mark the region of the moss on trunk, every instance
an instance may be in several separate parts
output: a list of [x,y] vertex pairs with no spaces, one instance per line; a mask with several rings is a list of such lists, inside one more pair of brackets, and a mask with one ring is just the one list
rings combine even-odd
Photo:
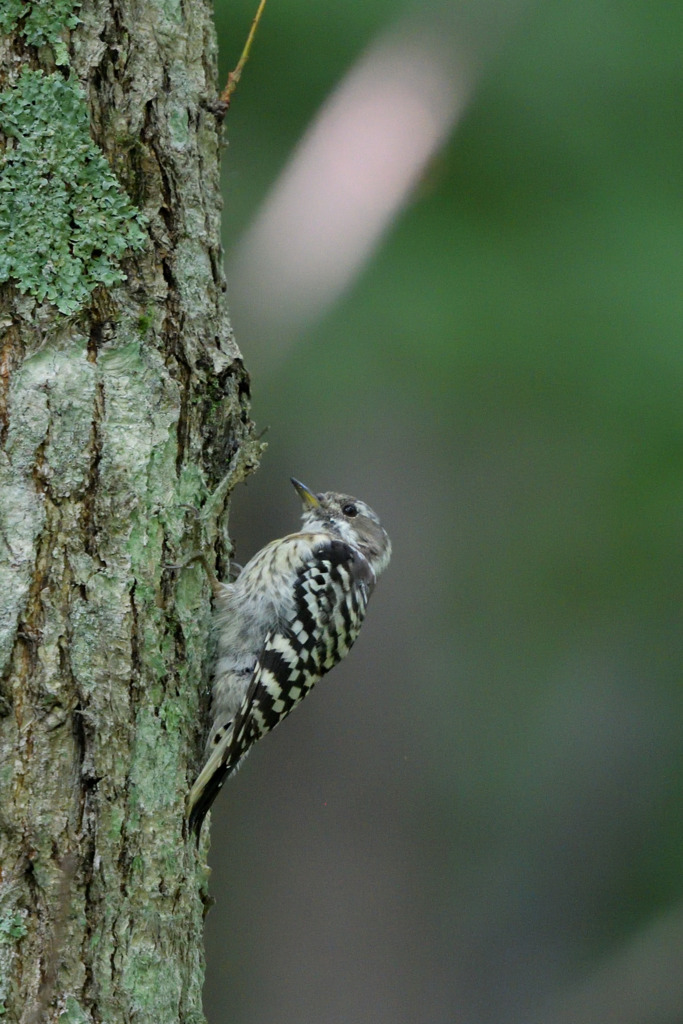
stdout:
[[[211,111],[216,92],[212,10],[199,0],[137,3],[127,0],[42,4],[0,4],[0,22],[8,33],[0,48],[0,115],[5,133],[4,209],[29,217],[35,242],[27,246],[22,227],[0,273],[0,429],[0,1010],[9,1022],[201,1022],[203,866],[184,830],[183,803],[199,757],[210,604],[208,587],[198,566],[176,573],[166,567],[208,543],[224,563],[230,554],[226,519],[228,494],[259,458],[248,414],[248,381],[226,317],[219,233],[219,125]],[[49,147],[57,156],[45,171]]]

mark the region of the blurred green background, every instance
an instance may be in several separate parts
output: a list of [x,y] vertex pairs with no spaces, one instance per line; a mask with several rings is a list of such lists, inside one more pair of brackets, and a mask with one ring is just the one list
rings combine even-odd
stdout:
[[[250,59],[226,121],[224,241],[228,258],[320,105],[370,43],[405,12],[443,19],[479,40],[480,76],[457,130],[427,168],[410,202],[345,296],[284,350],[276,333],[243,331],[237,305],[233,324],[253,383],[253,414],[269,445],[261,470],[234,497],[230,528],[241,563],[270,538],[295,529],[299,508],[287,478],[362,496],[379,512],[394,541],[393,562],[377,589],[362,636],[351,655],[281,729],[263,741],[214,807],[210,858],[215,906],[207,920],[206,1011],[211,1024],[589,1024],[681,1024],[683,1020],[683,786],[681,668],[683,441],[683,66],[683,5],[658,0],[414,5],[378,0],[355,4],[270,0]],[[216,0],[222,80],[237,61],[257,0]]]

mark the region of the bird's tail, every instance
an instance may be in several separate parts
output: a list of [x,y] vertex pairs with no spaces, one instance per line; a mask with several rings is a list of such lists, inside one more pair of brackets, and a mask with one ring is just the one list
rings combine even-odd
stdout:
[[232,766],[227,758],[229,748],[228,744],[223,743],[213,751],[196,780],[190,792],[187,803],[187,816],[190,829],[195,832],[198,844],[203,822],[209,810],[224,782],[232,770]]

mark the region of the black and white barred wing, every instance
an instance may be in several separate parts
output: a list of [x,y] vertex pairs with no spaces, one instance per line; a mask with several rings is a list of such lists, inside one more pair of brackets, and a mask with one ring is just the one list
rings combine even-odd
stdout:
[[190,801],[190,825],[197,830],[226,778],[236,767],[253,744],[282,721],[303,699],[319,679],[347,654],[360,631],[375,577],[366,559],[355,549],[340,540],[329,539],[316,546],[296,575],[293,589],[294,615],[268,632],[247,693],[223,743],[214,751],[193,788]]
[[332,540],[315,549],[312,559],[303,566],[295,584],[295,611],[293,619],[269,632],[249,690],[235,721],[229,759],[231,766],[235,765],[252,744],[282,721],[306,695],[319,679],[347,654],[360,631],[375,576],[365,559],[342,541]]

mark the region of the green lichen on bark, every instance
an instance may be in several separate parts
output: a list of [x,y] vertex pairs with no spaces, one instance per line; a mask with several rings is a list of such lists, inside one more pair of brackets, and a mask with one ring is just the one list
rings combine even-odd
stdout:
[[80,5],[79,0],[0,0],[0,27],[7,34],[18,30],[29,45],[39,46],[58,43],[60,34],[64,28],[74,28],[79,21],[74,12]]
[[0,129],[10,141],[0,162],[0,234],[4,241],[0,253],[0,283],[14,279],[20,292],[53,303],[64,314],[72,314],[85,305],[97,284],[112,286],[126,279],[119,262],[126,249],[141,249],[146,240],[143,221],[114,176],[106,160],[90,137],[88,109],[83,91],[76,82],[57,73],[47,75],[24,68],[14,87],[0,93]]
[[16,953],[18,943],[26,933],[26,927],[24,921],[25,914],[11,906],[9,900],[0,898],[0,1016],[5,1015],[5,999],[7,995],[9,977]]
[[77,1000],[72,997],[68,997],[65,1002],[65,1008],[59,1017],[59,1024],[89,1024],[89,1020],[88,1016],[80,1006]]
[[[47,1019],[65,1024],[201,1024],[202,933],[207,883],[205,865],[184,824],[184,801],[202,749],[200,722],[208,700],[210,593],[201,566],[173,570],[201,545],[225,566],[230,554],[227,519],[230,490],[255,466],[259,452],[248,413],[248,380],[228,322],[220,245],[219,126],[210,105],[216,94],[215,39],[206,0],[97,1],[78,8],[79,24],[36,50],[26,46],[29,3],[0,56],[0,82],[14,88],[0,97],[0,116],[6,135],[0,205],[32,159],[37,177],[32,232],[22,258],[36,279],[23,295],[15,277],[0,290],[0,845],[0,1021],[15,1024]],[[67,291],[81,288],[79,316],[62,316],[50,294],[39,300],[55,251],[78,265]],[[114,288],[96,287],[93,267],[106,255],[105,273],[117,275],[126,233],[142,224],[113,175],[114,171],[144,209],[148,242],[125,257],[128,277]],[[63,45],[70,76],[55,70],[57,48]],[[61,219],[56,237],[43,247],[57,210]],[[75,201],[84,164],[92,173]]]

